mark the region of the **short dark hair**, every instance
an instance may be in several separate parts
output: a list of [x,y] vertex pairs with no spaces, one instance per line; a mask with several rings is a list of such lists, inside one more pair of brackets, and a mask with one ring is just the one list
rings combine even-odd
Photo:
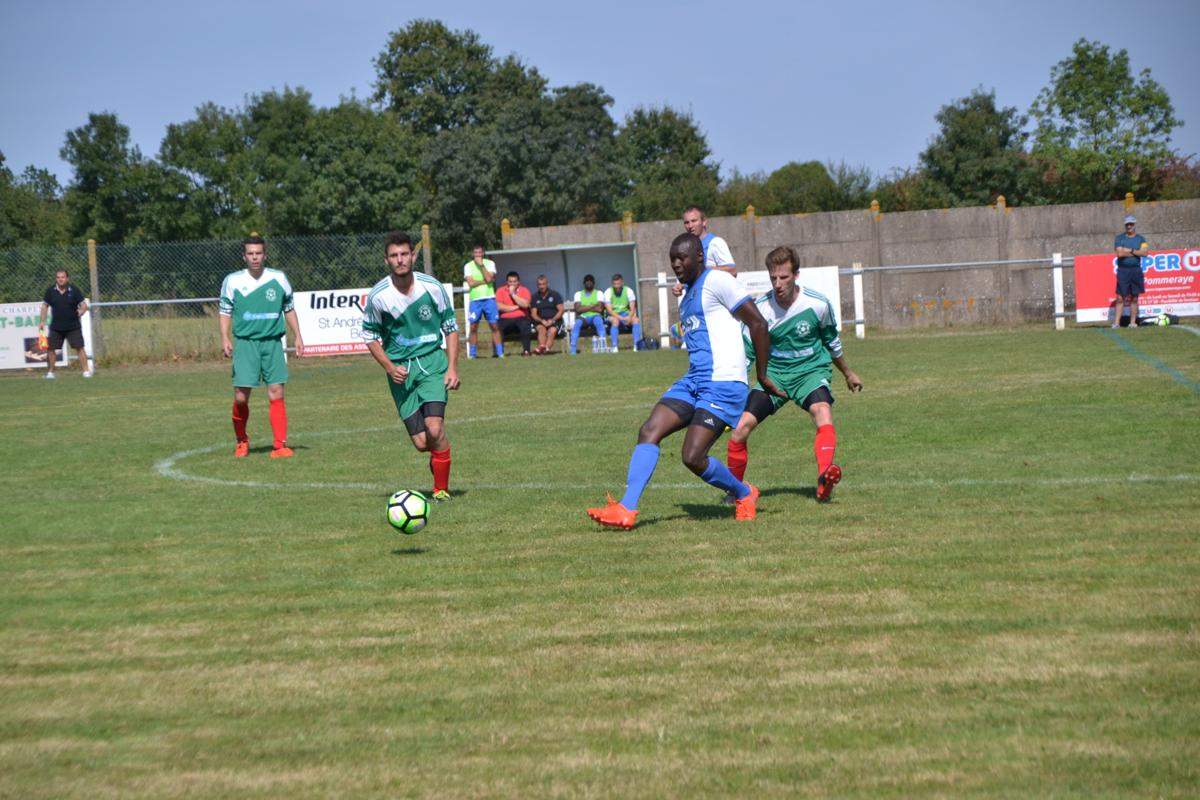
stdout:
[[58,268],[55,272],[55,276],[59,273],[61,273],[69,277],[69,273],[67,269],[65,268]]
[[765,260],[765,264],[768,270],[775,266],[782,265],[786,263],[790,263],[792,268],[792,272],[797,272],[799,267],[798,258],[794,250],[788,246],[779,246],[770,251],[767,255]]
[[542,280],[548,280],[547,276],[544,274],[540,274],[537,276],[537,280],[541,281]]
[[612,276],[612,280],[623,280],[621,273],[616,273]]
[[703,246],[699,237],[686,232],[675,237],[670,247],[669,253],[682,252],[690,251],[691,254],[697,261],[703,268]]
[[476,249],[483,250],[486,252],[486,250],[485,246],[481,243],[478,243],[474,245],[473,244],[472,251]]
[[589,281],[595,282],[595,279],[593,275],[589,274],[588,274],[584,276],[583,281],[585,283]]
[[384,246],[385,256],[389,247],[394,245],[398,246],[403,245],[408,245],[409,249],[413,249],[413,242],[411,238],[408,234],[401,231],[392,231],[387,234],[385,238]]
[[256,232],[251,232],[243,241],[243,250],[246,246],[255,245],[260,245],[265,247],[265,239]]
[[508,278],[515,277],[519,279],[520,277],[518,272],[510,270],[506,275],[506,279]]
[[704,209],[697,205],[693,204],[684,209],[684,215],[691,211],[697,211],[703,219],[707,219]]

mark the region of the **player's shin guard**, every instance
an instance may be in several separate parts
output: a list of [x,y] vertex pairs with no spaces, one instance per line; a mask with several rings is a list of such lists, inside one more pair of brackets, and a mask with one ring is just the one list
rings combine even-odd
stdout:
[[740,481],[744,481],[744,478],[748,463],[748,451],[747,444],[743,442],[737,442],[731,439],[727,443],[727,465],[731,474]]
[[659,445],[643,443],[635,446],[628,468],[626,490],[621,502],[624,507],[632,511],[637,509],[640,497],[651,478],[656,467],[660,452]]
[[814,441],[813,449],[817,464],[817,472],[820,476],[833,463],[836,449],[836,433],[833,424],[819,426],[817,430]]
[[285,402],[283,398],[269,400],[269,417],[274,439],[274,448],[277,449],[286,446],[287,436],[287,416]]
[[701,479],[713,486],[734,494],[739,500],[745,497],[750,493],[749,487],[742,481],[736,478],[729,469],[717,459],[710,455],[704,472],[700,475]]
[[250,411],[248,404],[241,404],[234,402],[232,408],[232,421],[237,443],[247,441],[246,427]]
[[430,468],[433,475],[433,488],[434,492],[449,490],[449,480],[451,464],[451,450],[449,444],[445,449],[440,451],[436,450],[430,450]]

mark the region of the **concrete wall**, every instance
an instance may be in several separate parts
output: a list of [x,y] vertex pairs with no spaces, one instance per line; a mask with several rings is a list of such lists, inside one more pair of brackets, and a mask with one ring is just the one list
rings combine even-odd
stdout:
[[[799,215],[710,218],[710,230],[726,239],[740,268],[762,270],[767,252],[780,244],[795,247],[803,266],[873,266],[1041,258],[1060,252],[1067,256],[1109,252],[1127,209],[1122,202],[1015,208],[983,207],[877,214],[866,210]],[[889,328],[1050,320],[1053,306],[1050,271],[1046,267],[1021,265],[952,271],[869,273],[864,276],[865,314],[868,326]],[[503,246],[515,248],[622,241],[636,241],[642,279],[670,270],[667,255],[670,241],[683,230],[680,220],[594,224],[511,230]],[[1136,204],[1132,211],[1139,219],[1138,229],[1156,250],[1200,246],[1200,199]],[[642,282],[638,288],[650,332],[658,315],[656,292]],[[852,317],[852,294],[849,277],[842,277],[843,317]],[[1072,307],[1073,274],[1066,269],[1068,307]]]

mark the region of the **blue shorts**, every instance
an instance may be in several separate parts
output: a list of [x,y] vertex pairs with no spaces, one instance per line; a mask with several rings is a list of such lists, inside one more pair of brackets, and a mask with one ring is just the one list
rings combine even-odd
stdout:
[[701,380],[686,374],[669,388],[662,398],[678,400],[687,403],[697,410],[707,411],[732,428],[736,428],[745,407],[749,391],[747,384],[737,381],[721,381]]
[[486,318],[490,325],[495,325],[498,323],[499,315],[495,297],[473,300],[469,301],[469,322],[473,325],[478,323],[481,318]]
[[1128,268],[1118,266],[1116,276],[1116,292],[1119,297],[1137,296],[1145,292],[1144,275],[1140,267]]
[[624,327],[632,327],[632,314],[627,313],[625,314],[617,314],[609,317],[609,322],[610,326],[614,324]]

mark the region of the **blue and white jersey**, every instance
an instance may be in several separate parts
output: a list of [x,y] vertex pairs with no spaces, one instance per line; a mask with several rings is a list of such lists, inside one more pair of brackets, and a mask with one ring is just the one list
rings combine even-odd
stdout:
[[741,323],[731,313],[751,299],[732,275],[719,270],[705,269],[682,297],[680,307],[680,328],[689,356],[689,374],[703,380],[747,382],[746,362],[741,335]]
[[736,267],[728,245],[724,239],[710,232],[701,237],[704,262],[704,267]]

